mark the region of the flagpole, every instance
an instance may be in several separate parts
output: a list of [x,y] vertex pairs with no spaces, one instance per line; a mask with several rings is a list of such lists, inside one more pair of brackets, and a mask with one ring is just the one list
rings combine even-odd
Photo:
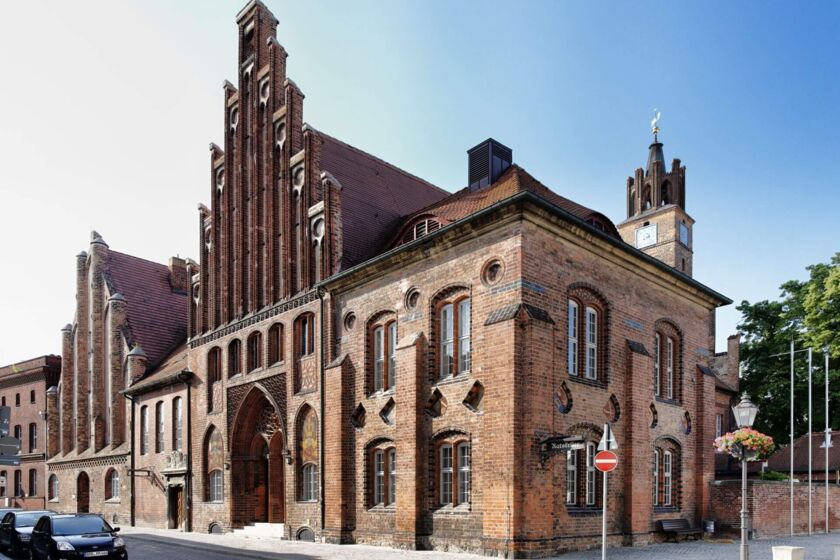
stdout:
[[813,390],[812,383],[812,372],[813,352],[811,347],[808,350],[808,531],[809,535],[813,535],[813,525],[812,504],[813,500],[812,489],[812,461],[813,457],[812,450],[813,443],[812,426],[812,394]]
[[824,439],[825,453],[825,533],[829,534],[829,447],[831,444],[830,438],[831,430],[829,419],[829,347],[824,347],[825,375],[825,437]]
[[789,482],[790,492],[790,535],[794,536],[794,384],[795,380],[794,369],[794,364],[795,344],[793,338],[790,343],[790,447],[789,445],[790,461],[789,465],[790,471]]

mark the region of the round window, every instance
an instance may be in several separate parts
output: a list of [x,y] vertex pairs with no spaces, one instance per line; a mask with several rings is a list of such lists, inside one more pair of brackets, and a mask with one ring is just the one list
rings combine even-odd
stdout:
[[416,309],[419,302],[420,296],[420,292],[416,288],[412,288],[406,293],[405,304],[407,309],[412,310]]
[[345,330],[350,331],[355,327],[356,321],[356,317],[354,312],[348,312],[344,318],[344,324]]
[[489,286],[497,284],[502,278],[504,274],[504,267],[502,263],[499,259],[494,259],[485,264],[483,271],[482,279],[485,284]]

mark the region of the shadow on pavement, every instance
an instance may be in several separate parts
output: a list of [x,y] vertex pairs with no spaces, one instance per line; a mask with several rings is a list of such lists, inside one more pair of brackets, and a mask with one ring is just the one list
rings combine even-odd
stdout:
[[320,556],[297,553],[288,553],[247,550],[226,546],[167,537],[151,534],[134,533],[124,535],[131,559],[160,558],[186,558],[183,553],[190,551],[189,557],[204,560],[217,560],[235,558],[246,558],[263,560],[319,560]]

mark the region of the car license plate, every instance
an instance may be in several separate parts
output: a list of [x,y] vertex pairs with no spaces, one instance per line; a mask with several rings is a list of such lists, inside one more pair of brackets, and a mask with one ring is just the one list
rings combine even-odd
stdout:
[[106,556],[110,553],[106,550],[102,550],[104,551],[97,551],[87,552],[83,555],[86,557],[97,557]]

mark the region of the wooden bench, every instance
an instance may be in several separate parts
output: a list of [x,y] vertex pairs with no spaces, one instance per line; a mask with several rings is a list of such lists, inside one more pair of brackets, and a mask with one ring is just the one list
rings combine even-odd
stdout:
[[686,519],[672,519],[668,520],[661,520],[660,523],[661,530],[668,535],[672,535],[676,543],[680,536],[691,536],[696,539],[700,537],[702,533],[702,530],[698,528],[692,528],[688,520]]

